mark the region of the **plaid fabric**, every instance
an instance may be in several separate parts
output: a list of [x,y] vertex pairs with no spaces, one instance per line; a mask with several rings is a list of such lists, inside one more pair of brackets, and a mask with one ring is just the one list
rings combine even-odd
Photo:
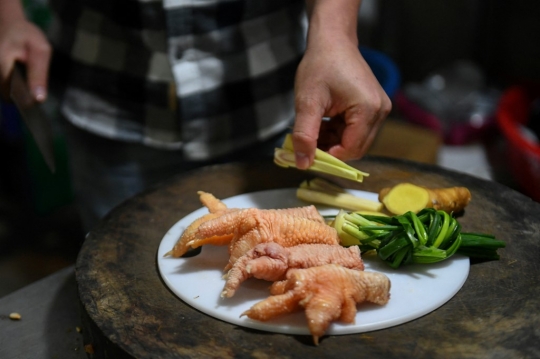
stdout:
[[293,84],[295,71],[304,49],[304,33],[301,20],[304,1],[280,0],[138,0],[49,0],[53,17],[49,35],[55,49],[50,78],[60,85],[62,113],[75,125],[102,136],[167,149],[182,149],[186,159],[205,160],[269,138],[290,126],[294,116]]

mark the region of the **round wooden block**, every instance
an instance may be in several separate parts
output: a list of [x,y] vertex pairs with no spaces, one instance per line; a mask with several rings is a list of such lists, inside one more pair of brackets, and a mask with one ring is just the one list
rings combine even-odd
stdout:
[[217,320],[190,307],[175,296],[162,281],[156,263],[156,252],[165,232],[180,219],[201,206],[196,191],[203,190],[222,198],[255,191],[298,186],[304,179],[314,177],[314,173],[281,168],[271,163],[230,164],[203,168],[172,179],[123,203],[112,211],[86,238],[76,263],[76,274],[83,315],[85,344],[91,344],[96,358],[303,358],[353,357],[386,358],[509,357],[531,357],[538,354],[540,318],[540,204],[503,185],[433,166],[399,160],[368,157],[352,165],[371,174],[361,184],[343,180],[337,182],[345,187],[377,192],[382,188],[405,181],[430,187],[467,186],[472,194],[472,200],[460,220],[464,231],[490,233],[507,242],[507,247],[499,250],[502,259],[496,261],[472,263],[468,279],[460,291],[447,303],[435,311],[416,320],[388,329],[360,334],[323,337],[319,346],[314,346],[310,336],[295,336],[257,331],[236,326]]

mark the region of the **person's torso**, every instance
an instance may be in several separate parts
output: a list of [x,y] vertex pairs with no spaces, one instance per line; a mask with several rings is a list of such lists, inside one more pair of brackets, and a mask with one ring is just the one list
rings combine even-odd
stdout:
[[55,51],[52,76],[63,85],[62,110],[70,121],[97,134],[121,140],[139,142],[162,148],[182,148],[188,158],[203,159],[235,149],[269,137],[286,128],[294,116],[293,92],[294,74],[304,48],[304,31],[301,21],[303,2],[289,0],[267,1],[255,0],[203,1],[65,0],[51,0],[53,19],[49,32]]

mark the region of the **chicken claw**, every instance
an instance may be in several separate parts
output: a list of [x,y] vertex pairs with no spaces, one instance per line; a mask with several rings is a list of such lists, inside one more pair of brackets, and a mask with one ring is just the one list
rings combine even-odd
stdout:
[[235,263],[227,275],[227,280],[221,296],[229,298],[233,296],[242,282],[251,277],[271,281],[283,280],[288,270],[294,268],[308,268],[328,264],[338,264],[348,268],[359,270],[364,270],[364,264],[360,255],[360,250],[357,246],[353,246],[346,248],[338,245],[318,244],[301,244],[287,248],[273,242],[259,244],[242,256]]
[[194,248],[204,244],[214,244],[210,237],[227,235],[232,233],[233,237],[229,245],[229,263],[224,270],[229,270],[242,255],[260,243],[275,242],[285,247],[289,247],[305,243],[339,244],[339,238],[335,229],[323,222],[290,214],[284,210],[263,210],[255,208],[249,208],[225,214],[209,221],[203,223],[199,226],[195,235],[196,239],[188,243]]
[[366,301],[381,305],[387,304],[390,296],[390,281],[387,276],[381,273],[353,270],[334,264],[320,266],[304,269],[292,269],[288,272],[285,280],[273,284],[271,290],[272,296],[255,304],[241,315],[256,320],[265,321],[283,314],[289,313],[303,307],[305,311],[309,329],[316,346],[320,339],[332,321],[339,320],[348,323],[354,323],[357,310],[356,304]]
[[208,209],[210,213],[217,213],[226,211],[228,209],[227,205],[210,193],[202,191],[198,191],[197,194],[199,195],[199,199],[203,205],[204,206]]
[[[199,199],[201,202],[210,212],[198,218],[194,221],[185,229],[180,237],[175,244],[172,250],[166,253],[164,256],[180,257],[186,253],[190,247],[189,247],[188,243],[193,240],[198,227],[205,222],[218,217],[225,213],[237,211],[239,209],[230,209],[220,200],[215,197],[210,193],[202,191],[198,191]],[[227,236],[222,236],[219,238],[214,238],[214,242],[220,240],[225,244],[229,243],[232,238],[232,234]]]

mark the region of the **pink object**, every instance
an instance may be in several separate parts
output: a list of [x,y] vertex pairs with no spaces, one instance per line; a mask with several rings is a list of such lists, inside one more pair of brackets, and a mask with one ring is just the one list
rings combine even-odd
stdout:
[[409,122],[416,124],[421,125],[430,129],[443,137],[443,130],[442,125],[438,118],[434,115],[425,110],[415,103],[409,100],[403,92],[399,91],[395,96],[394,103],[401,113],[406,117]]
[[409,99],[404,93],[400,91],[395,95],[394,102],[395,106],[406,119],[410,122],[428,128],[432,130],[443,138],[445,143],[449,145],[461,145],[480,138],[494,123],[494,119],[490,119],[478,126],[468,123],[454,123],[445,128],[442,121],[435,115],[428,111]]

